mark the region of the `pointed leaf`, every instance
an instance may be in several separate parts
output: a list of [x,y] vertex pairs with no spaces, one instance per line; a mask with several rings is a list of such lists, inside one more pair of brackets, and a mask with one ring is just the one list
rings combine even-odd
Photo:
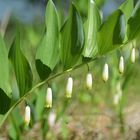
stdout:
[[113,14],[109,16],[107,20],[103,23],[98,33],[98,40],[99,50],[99,54],[101,54],[101,55],[109,52],[115,49],[121,45],[123,41],[122,32],[122,21],[121,23],[122,12],[120,10],[116,10]]
[[70,68],[74,65],[76,64],[80,57],[83,50],[84,44],[84,33],[83,29],[82,20],[74,4],[71,4],[70,12],[69,15],[68,19],[63,26],[61,30],[61,58],[63,65],[63,66],[65,70]]
[[128,20],[131,16],[134,8],[134,0],[128,0],[124,1],[124,2],[120,7],[119,9],[124,13],[126,22],[126,24]]
[[17,31],[16,37],[14,42],[11,47],[9,53],[9,57],[13,65],[15,73],[18,86],[20,94],[20,98],[21,97],[32,87],[32,82],[33,78],[30,66],[27,60],[23,54],[20,48],[21,39],[20,37],[20,33]]
[[127,31],[128,39],[131,40],[135,39],[136,37],[140,38],[140,23],[139,25],[140,21],[140,1],[138,1],[136,5],[132,14],[132,16],[128,21],[128,29],[127,27],[128,30]]
[[37,50],[36,55],[36,67],[40,77],[43,80],[47,78],[56,65],[59,59],[59,51],[58,53],[59,45],[59,34],[58,19],[57,12],[55,7],[52,1],[53,0],[49,0],[48,5],[47,3],[46,14],[46,28],[47,30],[41,43]]
[[99,11],[94,1],[92,0],[90,0],[89,4],[88,13],[88,18],[85,24],[85,42],[84,51],[83,53],[84,57],[93,57],[97,54],[98,50],[97,39],[97,31],[98,31],[101,24],[101,19]]
[[8,60],[8,53],[4,42],[0,34],[0,114],[5,114],[8,110],[10,106],[11,102],[11,95],[12,97],[11,93],[12,93],[9,82],[9,75]]
[[[134,7],[134,1],[132,0],[127,0],[124,2],[123,3],[120,7],[119,9],[122,11],[125,17],[125,23],[126,29],[125,27],[126,31],[128,27],[127,28],[127,23],[132,14]],[[125,35],[124,42],[127,42],[128,40],[127,33],[125,30]]]

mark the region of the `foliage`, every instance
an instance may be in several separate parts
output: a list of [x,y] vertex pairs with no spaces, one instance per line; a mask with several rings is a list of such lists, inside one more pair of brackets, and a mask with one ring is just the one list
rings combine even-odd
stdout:
[[[41,101],[45,98],[46,89],[45,84],[50,85],[51,80],[53,80],[57,77],[69,72],[95,60],[95,58],[109,55],[112,51],[116,50],[123,49],[123,47],[129,47],[132,43],[134,48],[139,45],[140,33],[140,26],[139,22],[140,18],[140,2],[138,1],[134,7],[133,0],[127,0],[115,11],[104,21],[101,17],[100,10],[97,5],[95,1],[89,0],[88,5],[87,18],[81,16],[76,4],[72,3],[70,4],[69,13],[66,20],[62,26],[60,23],[60,15],[54,4],[52,0],[50,0],[47,4],[45,16],[45,34],[43,30],[43,36],[39,43],[33,39],[28,46],[27,51],[30,46],[33,51],[33,61],[31,62],[27,57],[21,46],[24,44],[24,39],[31,39],[27,36],[21,37],[22,33],[26,30],[19,28],[16,29],[16,35],[12,44],[9,50],[9,56],[8,51],[5,45],[5,37],[0,37],[0,81],[0,126],[2,126],[5,120],[13,110],[19,103],[25,100],[32,108],[32,113],[36,113],[36,118],[31,118],[34,120],[41,120],[45,121],[42,115],[44,111],[45,101]],[[8,59],[11,61],[15,75],[17,86],[18,86],[19,98],[16,102],[12,95],[14,91],[12,85],[10,85],[9,79],[14,77],[9,77],[10,70],[9,66]],[[37,99],[33,97],[33,101],[29,101],[25,99],[29,94],[33,96],[37,94]],[[42,124],[44,129],[42,133],[44,134],[47,131],[48,127],[46,124]],[[64,111],[68,104],[66,100],[64,107],[60,113],[62,115]],[[82,61],[82,58],[88,58],[87,61]],[[33,29],[29,29],[31,30],[26,33],[32,32],[33,34]],[[63,69],[63,71],[59,73],[59,69]],[[123,86],[124,88],[126,86],[124,81]],[[36,47],[32,47],[32,46],[33,43]],[[14,127],[12,123],[10,127]],[[21,123],[16,125],[23,125]],[[116,78],[117,76],[113,76]]]

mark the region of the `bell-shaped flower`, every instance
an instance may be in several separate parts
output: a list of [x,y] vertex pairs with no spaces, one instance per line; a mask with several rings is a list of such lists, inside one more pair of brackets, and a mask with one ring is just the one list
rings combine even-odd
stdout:
[[56,113],[54,112],[50,112],[49,116],[48,117],[48,124],[51,128],[55,125],[56,117]]
[[71,77],[69,77],[67,82],[66,89],[66,96],[67,98],[71,98],[72,97],[73,85],[73,78]]
[[51,108],[52,106],[52,90],[49,86],[47,89],[46,96],[46,106],[47,108]]
[[25,108],[25,112],[24,121],[26,125],[29,125],[31,117],[31,110],[29,106],[26,106]]
[[113,101],[114,105],[118,105],[122,97],[122,92],[121,83],[119,81],[118,84],[116,86],[116,93],[115,93]]
[[90,91],[92,88],[92,74],[90,73],[88,73],[86,79],[86,86]]
[[106,62],[103,69],[102,77],[104,82],[108,82],[107,81],[109,78],[109,71],[108,64]]
[[131,62],[134,63],[136,58],[136,52],[135,48],[132,48],[131,55]]
[[122,56],[120,57],[119,66],[119,71],[122,75],[124,72],[124,57]]

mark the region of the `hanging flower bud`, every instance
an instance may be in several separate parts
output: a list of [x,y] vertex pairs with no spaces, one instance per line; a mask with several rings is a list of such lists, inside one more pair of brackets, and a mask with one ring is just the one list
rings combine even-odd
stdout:
[[54,112],[50,112],[49,116],[48,117],[48,123],[51,128],[55,125],[56,117],[56,113]]
[[131,55],[131,62],[134,63],[136,58],[136,52],[135,48],[132,48]]
[[72,94],[73,86],[73,81],[72,77],[69,77],[67,82],[66,89],[66,96],[67,98],[71,98]]
[[92,74],[90,73],[88,73],[86,79],[86,86],[88,89],[92,89]]
[[26,125],[29,125],[31,117],[31,111],[29,106],[26,106],[25,111],[24,121]]
[[47,88],[46,99],[46,106],[47,108],[51,108],[52,106],[52,89],[51,88]]
[[115,93],[113,101],[114,105],[118,105],[122,97],[122,92],[121,83],[119,81],[116,86],[116,95]]
[[122,97],[122,90],[119,90],[121,91],[117,91],[119,92],[115,94],[114,97],[114,102],[113,100],[114,104],[114,105],[118,105]]
[[107,83],[107,81],[109,77],[109,73],[108,64],[106,62],[103,69],[102,77],[105,83],[106,81]]
[[118,94],[115,94],[114,97],[113,101],[114,105],[118,105],[119,103],[119,99],[120,101]]
[[122,75],[124,71],[124,60],[123,56],[120,57],[119,66],[119,71]]

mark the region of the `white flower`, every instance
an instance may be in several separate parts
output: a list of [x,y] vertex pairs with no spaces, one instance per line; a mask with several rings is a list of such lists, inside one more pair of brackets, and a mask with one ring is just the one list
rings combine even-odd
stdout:
[[86,79],[86,86],[88,89],[92,89],[92,74],[90,73],[88,73]]
[[114,95],[114,101],[113,99],[114,105],[118,105],[122,97],[122,91],[120,90],[119,92]]
[[103,69],[102,77],[105,83],[107,81],[109,77],[109,71],[108,64],[106,62]]
[[122,74],[124,71],[124,60],[123,56],[120,57],[119,66],[119,72]]
[[118,83],[116,85],[116,90],[117,92],[121,90],[121,82],[119,80]]
[[56,115],[54,112],[50,112],[49,116],[48,117],[48,123],[50,127],[53,127],[55,125]]
[[69,77],[67,82],[66,89],[66,96],[67,98],[71,98],[72,94],[73,86],[73,81],[72,77]]
[[51,108],[52,106],[52,89],[51,88],[47,88],[46,99],[46,106],[47,108]]
[[31,111],[29,106],[26,106],[25,108],[25,112],[24,121],[26,125],[29,125],[31,117]]
[[120,101],[118,94],[115,94],[114,97],[113,101],[114,105],[118,105],[119,103],[119,99]]
[[135,48],[132,48],[131,55],[131,62],[134,63],[136,58],[136,52]]
[[115,93],[113,101],[114,105],[118,105],[122,97],[122,93],[121,84],[119,81],[118,84],[116,86],[116,95]]

